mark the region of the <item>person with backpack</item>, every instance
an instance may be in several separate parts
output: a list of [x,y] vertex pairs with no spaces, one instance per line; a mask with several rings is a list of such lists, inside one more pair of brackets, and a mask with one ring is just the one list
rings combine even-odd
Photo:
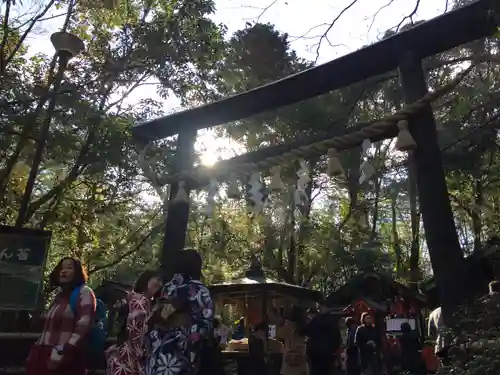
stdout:
[[135,284],[134,290],[127,295],[127,301],[119,310],[118,317],[122,322],[122,326],[117,338],[117,344],[110,347],[106,352],[107,362],[107,375],[140,375],[144,373],[145,350],[144,340],[148,330],[147,321],[151,311],[151,303],[154,297],[157,296],[163,284],[159,273],[152,271],[146,271],[140,275]]
[[60,261],[50,275],[50,285],[51,291],[59,287],[60,290],[44,317],[44,325],[41,335],[32,348],[26,362],[26,375],[82,375],[86,374],[88,341],[95,324],[96,300],[94,293],[86,284],[88,278],[86,270],[80,260],[66,256]]

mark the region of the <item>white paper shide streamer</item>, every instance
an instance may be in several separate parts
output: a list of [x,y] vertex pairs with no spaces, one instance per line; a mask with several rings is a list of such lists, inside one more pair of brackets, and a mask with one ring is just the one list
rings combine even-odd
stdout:
[[362,144],[362,162],[360,166],[360,172],[359,183],[362,184],[370,179],[374,175],[376,171],[372,164],[371,164],[369,160],[368,151],[371,149],[372,145],[371,141],[369,139],[365,139]]
[[263,185],[262,185],[260,173],[252,173],[249,182],[250,187],[249,192],[249,199],[251,204],[249,208],[249,211],[255,214],[259,214],[263,210],[264,206],[264,194],[262,193],[262,189]]
[[215,210],[216,197],[218,192],[218,183],[216,179],[212,178],[210,180],[207,198],[207,202],[204,209],[203,214],[209,218],[213,217]]
[[281,193],[282,192],[286,189],[286,187],[282,181],[281,178],[281,166],[275,166],[270,169],[270,173],[271,171],[269,190],[273,192]]
[[296,173],[298,178],[297,182],[297,186],[294,197],[296,207],[297,206],[306,206],[308,203],[308,198],[306,192],[307,186],[310,181],[309,172],[309,166],[306,161],[300,159],[300,167]]
[[239,188],[238,180],[235,174],[230,172],[228,184],[227,193],[228,198],[237,200],[241,198],[241,196]]

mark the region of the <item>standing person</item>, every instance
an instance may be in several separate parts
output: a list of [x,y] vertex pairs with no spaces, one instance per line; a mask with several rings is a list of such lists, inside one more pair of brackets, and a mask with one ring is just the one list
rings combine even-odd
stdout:
[[330,314],[327,306],[321,303],[319,312],[309,322],[306,329],[308,338],[307,343],[307,352],[310,363],[311,375],[330,375],[332,371],[334,361],[334,357],[341,345],[341,339],[340,328],[338,324],[338,320],[334,315]]
[[233,333],[232,338],[234,340],[242,340],[245,336],[245,321],[244,317],[242,317],[237,321],[236,326],[236,327]]
[[282,329],[279,330],[279,334],[284,343],[284,351],[282,364],[280,373],[283,375],[309,375],[309,366],[306,351],[306,321],[307,317],[305,311],[297,307],[293,307],[290,313],[284,317],[285,320]]
[[213,318],[213,329],[212,331],[213,335],[206,338],[202,347],[200,354],[200,369],[198,375],[225,375],[224,362],[222,356],[220,343],[221,341],[221,336],[217,332],[220,322],[219,318]]
[[223,319],[214,319],[214,325],[213,327],[215,336],[219,338],[219,345],[226,347],[228,343],[229,331],[229,329],[227,325],[226,326],[222,320]]
[[151,375],[162,375],[166,374],[185,375],[194,375],[198,373],[199,363],[199,355],[202,348],[203,341],[212,335],[213,305],[209,290],[200,282],[201,276],[202,262],[200,254],[191,248],[179,252],[174,259],[172,267],[175,276],[164,286],[157,309],[155,310],[151,322],[151,329],[148,336],[149,348],[148,359],[146,365],[146,374]]
[[380,335],[373,323],[370,313],[365,312],[361,316],[361,325],[357,328],[355,338],[355,344],[359,351],[361,371],[363,375],[379,375],[381,372],[381,352],[382,344]]
[[140,275],[136,282],[133,291],[128,294],[126,303],[119,309],[119,317],[123,321],[123,325],[118,335],[118,340],[116,345],[112,345],[106,352],[107,360],[107,375],[140,375],[144,374],[144,369],[145,351],[144,340],[147,333],[147,319],[151,311],[151,301],[158,293],[162,285],[162,280],[158,273],[153,271],[146,271]]
[[358,349],[355,344],[355,339],[356,335],[357,325],[355,321],[352,317],[347,317],[345,322],[347,329],[346,336],[347,338],[345,355],[346,353],[346,364],[345,362],[346,370],[346,375],[360,375],[359,360],[359,354]]
[[[32,348],[26,363],[26,375],[84,375],[86,371],[87,350],[86,339],[94,323],[96,304],[96,298],[91,288],[86,285],[88,278],[86,270],[79,259],[67,257],[60,261],[50,275],[49,284],[52,290],[60,287],[60,291],[56,296],[45,316],[44,327],[40,337]],[[76,308],[71,308],[70,299],[77,289]]]
[[426,369],[422,359],[421,352],[422,346],[418,337],[415,332],[413,332],[409,323],[405,322],[401,324],[402,335],[399,339],[401,350],[401,358],[402,368],[404,371],[415,375],[420,374],[425,374]]
[[439,357],[446,357],[447,353],[447,349],[444,343],[444,337],[442,333],[443,327],[443,322],[442,318],[441,307],[438,307],[430,313],[429,319],[428,330],[428,336],[436,338],[435,345],[435,354]]
[[249,360],[248,362],[249,366],[248,370],[248,374],[254,375],[267,375],[269,371],[268,364],[269,361],[268,354],[267,342],[268,338],[267,325],[263,323],[258,323],[254,328],[250,335],[248,344],[249,348]]

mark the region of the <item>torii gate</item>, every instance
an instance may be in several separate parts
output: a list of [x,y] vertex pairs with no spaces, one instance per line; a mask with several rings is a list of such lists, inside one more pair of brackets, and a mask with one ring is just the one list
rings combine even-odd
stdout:
[[[437,142],[436,125],[430,103],[427,84],[422,66],[422,59],[484,37],[494,35],[498,26],[499,2],[492,0],[478,0],[468,5],[419,25],[411,29],[332,61],[247,92],[196,108],[180,112],[132,127],[133,136],[139,144],[144,145],[151,141],[178,134],[176,173],[193,170],[192,158],[197,130],[212,127],[306,100],[398,68],[405,101],[409,106],[403,118],[408,118],[410,132],[417,145],[411,159],[416,172],[419,201],[429,251],[436,280],[439,286],[443,308],[448,318],[457,301],[460,282],[464,279],[463,271],[463,257],[455,227],[444,174],[441,152]],[[365,131],[372,142],[398,135],[397,119],[391,118],[374,133],[372,124],[350,128],[346,135],[333,128],[324,134],[283,145],[270,147],[217,163],[225,168],[275,158],[284,153],[294,153],[290,150],[305,150],[307,145],[318,144],[325,140],[346,140],[340,150],[361,144],[363,137],[358,136]],[[172,181],[161,263],[165,268],[172,253],[184,247],[189,211],[189,202],[171,202],[179,187],[178,181]],[[185,182],[187,191],[198,187],[201,177],[194,181],[187,178]]]

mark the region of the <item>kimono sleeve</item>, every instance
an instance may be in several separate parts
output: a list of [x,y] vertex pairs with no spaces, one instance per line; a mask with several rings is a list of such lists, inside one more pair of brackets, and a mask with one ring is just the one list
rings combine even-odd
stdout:
[[127,320],[127,328],[128,338],[132,345],[135,350],[140,351],[143,346],[143,340],[147,330],[148,302],[144,296],[140,295],[135,295],[130,299],[129,306],[129,316]]
[[191,315],[192,322],[190,340],[192,342],[197,342],[204,338],[208,337],[212,329],[213,319],[213,302],[209,290],[204,285],[198,284],[190,284],[190,296],[196,303],[196,305],[192,311],[192,317]]

